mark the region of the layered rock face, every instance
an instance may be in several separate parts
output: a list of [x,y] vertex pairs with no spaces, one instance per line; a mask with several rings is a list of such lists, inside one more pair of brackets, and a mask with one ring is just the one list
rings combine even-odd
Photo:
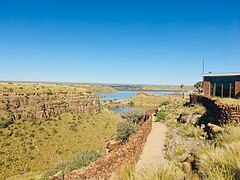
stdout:
[[190,102],[194,104],[200,103],[204,106],[205,106],[207,110],[208,110],[213,114],[215,119],[221,124],[232,123],[240,123],[240,106],[238,105],[230,104],[232,105],[227,104],[223,104],[218,100],[213,100],[209,97],[196,94],[191,94],[190,97]]
[[80,113],[84,112],[93,113],[97,113],[100,107],[100,103],[98,99],[94,95],[90,93],[80,92],[59,92],[49,93],[44,93],[4,93],[0,95],[0,120],[10,121],[14,121],[20,119],[28,120],[29,119],[45,119],[51,116],[57,115],[66,112],[75,112]]

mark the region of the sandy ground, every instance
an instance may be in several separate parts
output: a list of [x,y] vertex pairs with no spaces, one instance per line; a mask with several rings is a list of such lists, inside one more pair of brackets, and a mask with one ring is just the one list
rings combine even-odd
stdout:
[[164,158],[163,151],[166,139],[166,136],[167,128],[165,124],[157,122],[156,121],[155,123],[153,118],[152,130],[149,135],[147,139],[147,141],[143,149],[143,151],[138,162],[136,166],[136,169],[137,171],[142,169],[142,168],[146,169],[151,166],[156,166],[160,164],[164,161]]

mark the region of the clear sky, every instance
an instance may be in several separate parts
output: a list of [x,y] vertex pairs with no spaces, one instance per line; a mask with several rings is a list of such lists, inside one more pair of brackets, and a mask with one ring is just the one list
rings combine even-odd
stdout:
[[202,71],[202,62],[205,58],[206,71],[219,72],[240,72],[240,1],[224,0],[163,0],[143,0],[68,0],[64,1],[58,0],[0,0],[0,80],[55,81],[114,83],[162,84],[170,84],[174,85],[183,84],[190,85],[201,79],[199,75]]

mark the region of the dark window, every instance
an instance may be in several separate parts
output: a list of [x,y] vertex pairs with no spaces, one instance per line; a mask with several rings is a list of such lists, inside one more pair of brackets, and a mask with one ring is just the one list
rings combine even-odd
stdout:
[[211,90],[210,94],[212,95],[210,96],[226,97],[230,97],[234,98],[235,94],[235,77],[212,77],[210,78],[209,78],[211,85],[210,90]]
[[216,77],[215,81],[218,83],[221,83],[222,82],[222,78],[220,77]]
[[211,83],[211,96],[216,96],[216,83]]
[[215,96],[221,97],[222,87],[222,83],[216,83],[216,92]]
[[235,96],[235,82],[231,83],[230,84],[230,94],[231,98],[234,98]]
[[230,83],[223,83],[223,97],[230,97]]

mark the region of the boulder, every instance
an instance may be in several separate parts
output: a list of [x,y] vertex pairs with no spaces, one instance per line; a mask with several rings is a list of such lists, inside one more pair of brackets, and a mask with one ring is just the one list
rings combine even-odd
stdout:
[[197,114],[187,114],[184,112],[182,112],[177,120],[179,121],[177,122],[191,124],[195,125],[201,117],[201,115]]
[[107,153],[108,153],[116,149],[117,149],[117,148],[119,145],[118,141],[114,140],[116,139],[112,139],[107,142],[105,148],[106,146]]
[[211,123],[208,123],[207,126],[206,126],[210,133],[215,133],[213,134],[218,133],[219,133],[223,132],[223,128],[221,128],[221,127]]

